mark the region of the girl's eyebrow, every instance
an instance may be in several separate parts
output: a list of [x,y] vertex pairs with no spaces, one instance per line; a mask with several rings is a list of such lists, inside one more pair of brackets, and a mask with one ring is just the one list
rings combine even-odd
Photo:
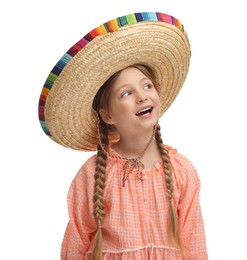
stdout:
[[120,93],[119,92],[123,91],[121,90],[131,85],[128,84],[125,84],[121,86],[114,92],[116,95]]
[[[127,83],[122,85],[121,85],[117,91],[115,92],[117,93],[123,88],[131,86],[132,85]],[[140,83],[146,80],[152,81],[147,77],[144,77],[139,80]]]

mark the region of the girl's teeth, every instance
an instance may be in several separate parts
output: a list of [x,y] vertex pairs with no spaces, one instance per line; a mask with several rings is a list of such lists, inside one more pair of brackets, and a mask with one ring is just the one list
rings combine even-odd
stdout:
[[136,115],[139,116],[149,113],[151,113],[151,108],[148,108],[144,109],[138,112]]

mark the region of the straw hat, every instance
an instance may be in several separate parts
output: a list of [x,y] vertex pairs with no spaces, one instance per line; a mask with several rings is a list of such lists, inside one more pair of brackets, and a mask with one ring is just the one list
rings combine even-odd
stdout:
[[114,73],[130,65],[137,64],[142,64],[147,65],[154,70],[157,80],[160,84],[159,92],[161,100],[161,115],[168,109],[178,94],[183,84],[188,72],[190,57],[190,46],[189,41],[183,26],[177,19],[164,13],[146,12],[123,16],[107,22],[92,30],[66,52],[51,71],[43,87],[39,103],[39,117],[41,125],[45,133],[53,140],[62,145],[76,150],[89,151],[95,151],[98,143],[97,120],[92,108],[93,100],[97,92],[104,82]]

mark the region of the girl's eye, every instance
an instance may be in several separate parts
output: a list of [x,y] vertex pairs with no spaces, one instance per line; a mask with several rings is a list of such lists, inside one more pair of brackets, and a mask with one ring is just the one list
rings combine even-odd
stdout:
[[126,91],[120,95],[122,96],[120,97],[126,97],[132,94],[132,92],[130,91]]
[[148,90],[152,88],[153,86],[151,84],[147,84],[145,85],[144,86],[144,90]]

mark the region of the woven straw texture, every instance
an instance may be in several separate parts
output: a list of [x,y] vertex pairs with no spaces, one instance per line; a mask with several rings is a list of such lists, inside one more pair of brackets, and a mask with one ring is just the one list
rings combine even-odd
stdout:
[[118,18],[110,21],[96,28],[86,35],[69,50],[66,53],[58,62],[49,75],[42,90],[39,106],[39,117],[41,125],[45,133],[55,141],[62,145],[76,150],[89,151],[95,151],[98,143],[97,120],[92,109],[92,103],[95,95],[104,82],[114,73],[132,64],[145,64],[153,69],[160,84],[159,92],[161,100],[161,115],[168,109],[178,94],[183,84],[188,72],[190,57],[190,47],[187,35],[181,23],[176,19],[168,15],[159,13],[137,13]]

